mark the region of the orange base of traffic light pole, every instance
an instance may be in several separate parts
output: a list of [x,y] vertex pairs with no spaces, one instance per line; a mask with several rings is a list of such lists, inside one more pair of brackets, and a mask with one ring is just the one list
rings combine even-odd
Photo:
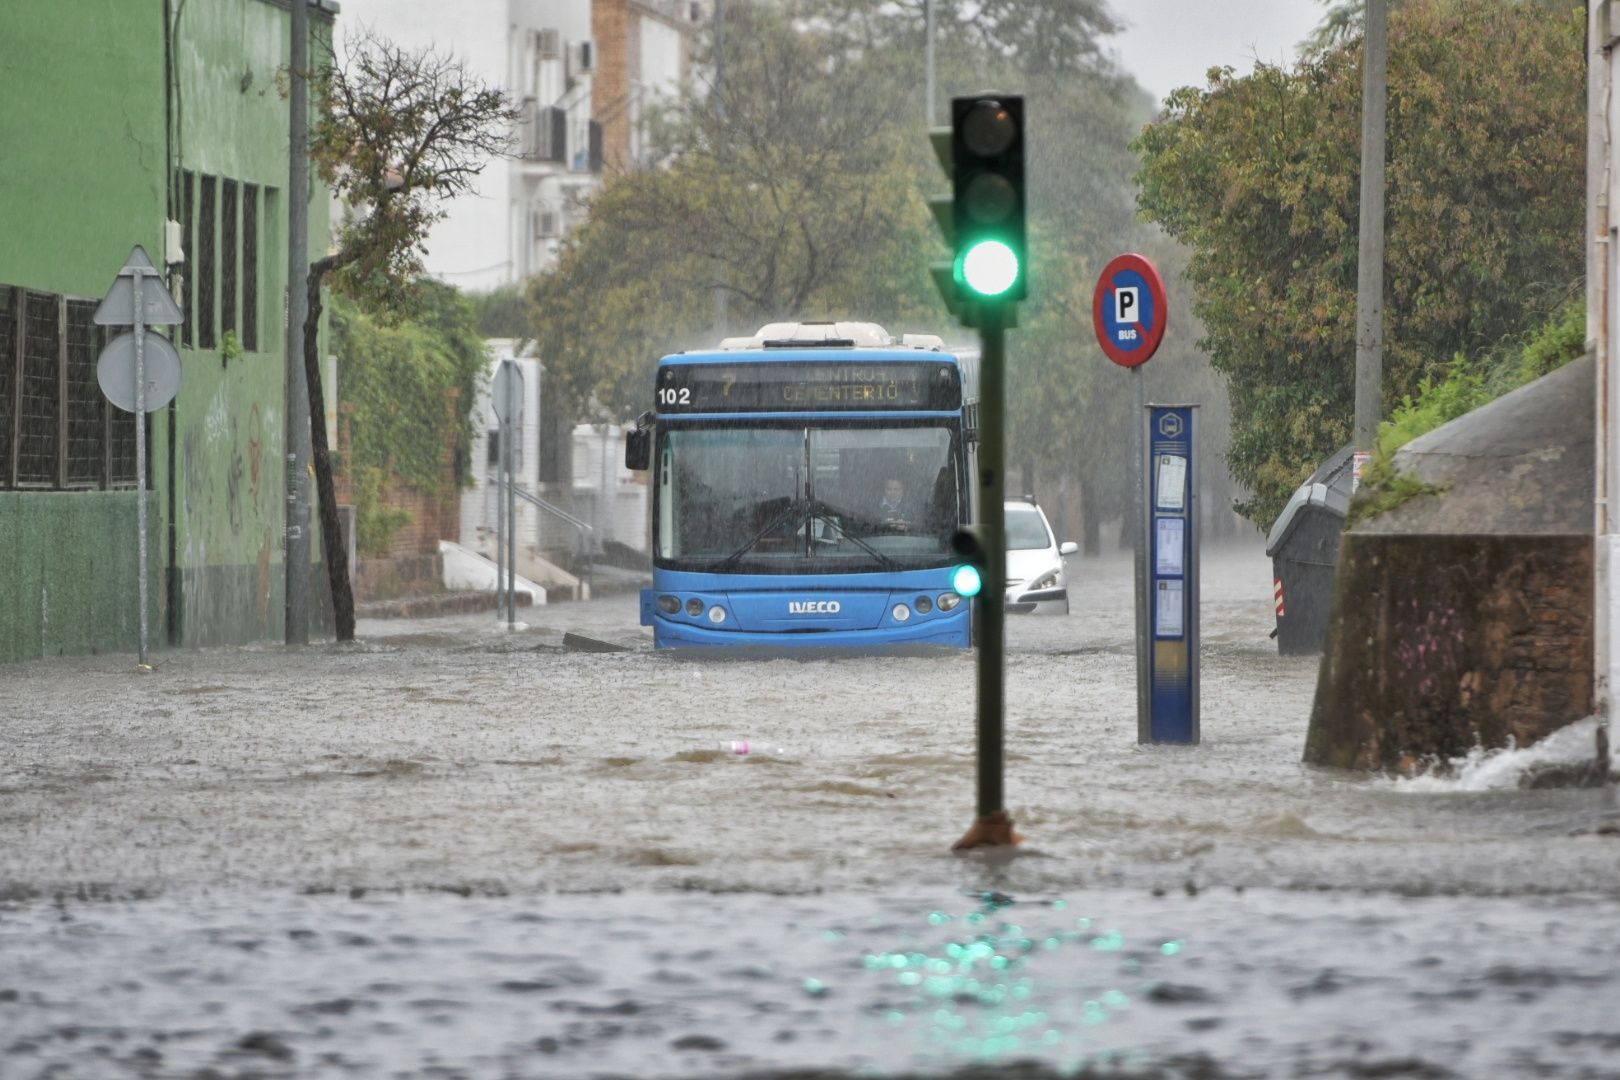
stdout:
[[1012,846],[1022,843],[1023,836],[1014,831],[1013,822],[1006,810],[1002,809],[976,820],[965,835],[951,847],[954,852],[978,847],[999,846]]

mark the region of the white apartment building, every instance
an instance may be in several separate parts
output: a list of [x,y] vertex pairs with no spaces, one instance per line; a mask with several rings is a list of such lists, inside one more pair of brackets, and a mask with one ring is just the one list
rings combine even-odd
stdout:
[[460,288],[477,292],[512,284],[545,270],[554,259],[559,240],[584,217],[586,200],[600,187],[603,171],[648,165],[646,116],[659,95],[675,95],[690,72],[691,35],[707,26],[711,0],[360,0],[345,0],[337,29],[340,55],[347,37],[366,31],[408,48],[433,47],[461,58],[480,79],[507,92],[522,111],[508,159],[491,163],[477,181],[477,192],[454,200],[428,237],[425,261],[430,274]]

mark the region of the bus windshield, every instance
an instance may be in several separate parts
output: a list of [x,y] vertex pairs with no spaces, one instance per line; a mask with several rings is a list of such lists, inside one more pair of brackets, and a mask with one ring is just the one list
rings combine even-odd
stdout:
[[856,572],[944,565],[950,559],[949,540],[959,521],[959,478],[953,454],[953,431],[944,425],[777,425],[672,428],[664,434],[659,464],[658,554],[662,563],[720,572],[736,569],[754,572]]

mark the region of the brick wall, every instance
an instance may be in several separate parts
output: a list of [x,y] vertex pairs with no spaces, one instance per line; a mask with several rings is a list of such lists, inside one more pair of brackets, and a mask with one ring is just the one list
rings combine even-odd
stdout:
[[[404,483],[386,482],[381,493],[382,508],[404,511],[410,518],[394,535],[389,554],[391,558],[437,554],[439,540],[460,541],[460,488],[456,471],[456,446],[448,441],[441,454],[439,483],[427,491]],[[335,479],[336,498],[340,505],[352,505],[355,497],[353,489],[351,428],[352,406],[344,405],[339,408],[338,457],[342,464],[341,473]],[[452,389],[447,394],[446,407],[453,419],[459,409],[459,390]]]
[[621,171],[629,165],[630,130],[628,105],[631,35],[635,28],[629,0],[592,0],[592,35],[597,51],[597,67],[592,80],[592,117],[603,126],[603,163],[606,171]]
[[1429,758],[1444,760],[1462,756],[1474,747],[1525,746],[1593,712],[1593,542],[1591,536],[1413,536],[1346,533],[1340,549],[1333,610],[1305,751],[1306,763],[1353,768],[1411,771]]

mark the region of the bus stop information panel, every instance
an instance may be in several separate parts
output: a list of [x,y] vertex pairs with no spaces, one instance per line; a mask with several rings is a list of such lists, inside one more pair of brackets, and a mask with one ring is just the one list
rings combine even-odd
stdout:
[[1198,743],[1200,737],[1198,652],[1199,642],[1198,520],[1196,462],[1196,405],[1151,405],[1146,409],[1148,426],[1146,482],[1148,499],[1148,620],[1151,628],[1148,646],[1149,675],[1142,742]]

